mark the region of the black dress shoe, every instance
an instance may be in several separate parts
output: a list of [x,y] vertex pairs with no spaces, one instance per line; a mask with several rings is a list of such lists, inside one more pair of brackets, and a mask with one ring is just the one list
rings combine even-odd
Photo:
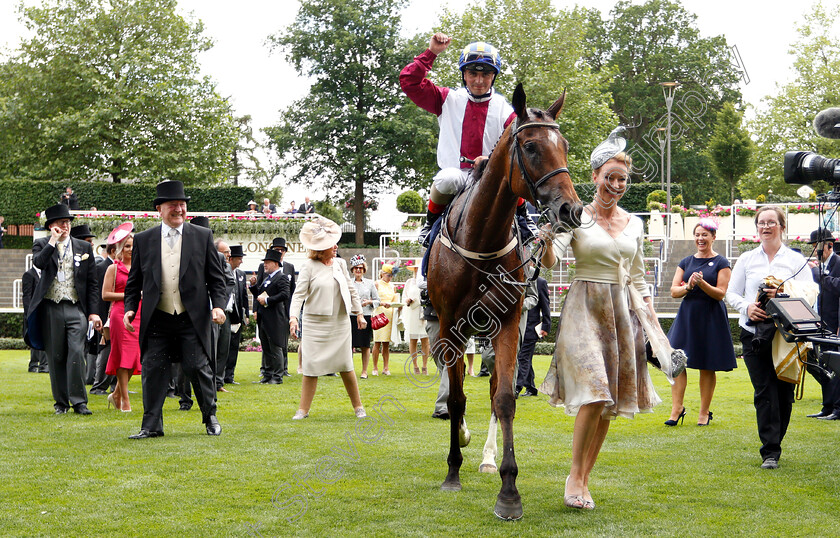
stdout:
[[92,415],[93,413],[88,409],[87,405],[82,403],[82,404],[75,405],[73,409],[76,414],[85,415]]
[[445,420],[449,420],[450,416],[448,412],[436,412],[432,414],[432,418],[440,419]]
[[807,418],[820,418],[829,415],[830,413],[823,411],[819,411],[821,412],[806,415]]
[[775,458],[769,457],[765,459],[764,460],[761,466],[762,469],[777,469],[778,467],[778,460]]
[[31,367],[33,368],[29,368],[28,371],[30,373],[38,373],[38,367]]
[[218,421],[214,415],[210,416],[206,425],[206,430],[208,435],[215,436],[220,436],[222,429]]
[[284,374],[283,372],[283,377],[291,377],[292,375],[290,373],[286,372]]
[[228,382],[227,380],[223,382],[226,384],[236,385],[240,385],[240,383],[233,380],[229,380]]
[[266,383],[269,384],[283,384],[283,381],[282,376],[281,378],[273,379],[267,381]]
[[100,389],[91,389],[89,392],[90,395],[105,395],[108,393],[104,390]]
[[526,389],[524,393],[522,395],[523,397],[536,396],[538,395],[538,391],[533,389]]
[[179,410],[184,411],[188,411],[191,409],[192,405],[190,404],[189,404],[184,403],[180,404]]
[[62,407],[57,407],[55,408],[55,412],[54,414],[58,415],[62,414],[66,414],[68,412],[68,408]]
[[477,375],[477,377],[486,377],[490,376],[490,373],[488,372],[480,371]]
[[129,439],[145,439],[150,438],[161,437],[165,436],[163,432],[157,432],[141,429],[139,433],[134,435],[129,436]]
[[824,416],[816,417],[820,420],[840,420],[840,414],[834,413],[829,414]]
[[262,379],[255,381],[251,382],[253,383],[264,384],[268,384],[270,383],[270,379],[266,378],[262,378]]

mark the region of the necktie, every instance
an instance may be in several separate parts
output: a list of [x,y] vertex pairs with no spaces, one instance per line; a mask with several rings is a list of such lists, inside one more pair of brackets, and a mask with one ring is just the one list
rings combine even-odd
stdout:
[[63,257],[65,252],[66,246],[66,244],[64,243],[59,243],[57,246],[59,257]]
[[167,242],[170,248],[174,248],[174,246],[178,236],[178,233],[176,229],[170,229],[167,236]]

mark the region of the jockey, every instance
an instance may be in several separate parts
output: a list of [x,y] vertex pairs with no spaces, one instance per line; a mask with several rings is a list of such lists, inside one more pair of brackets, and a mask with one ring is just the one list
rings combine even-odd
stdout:
[[[456,89],[438,87],[425,77],[435,60],[451,43],[451,38],[440,32],[431,37],[429,47],[402,70],[400,77],[401,88],[416,105],[438,116],[440,135],[437,151],[437,161],[441,169],[433,179],[426,222],[417,240],[428,248],[428,237],[433,225],[456,194],[468,185],[472,165],[460,161],[461,156],[474,161],[476,165],[486,159],[506,128],[515,119],[515,113],[506,99],[495,92],[493,86],[501,67],[501,56],[496,48],[484,42],[474,42],[464,48],[458,61],[464,88]],[[520,198],[517,209],[520,222],[527,221],[528,225],[523,231],[523,237],[537,236],[537,229],[527,212],[524,200]]]

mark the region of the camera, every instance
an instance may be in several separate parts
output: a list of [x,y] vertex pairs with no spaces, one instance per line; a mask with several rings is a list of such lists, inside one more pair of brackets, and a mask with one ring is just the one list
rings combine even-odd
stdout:
[[807,185],[820,180],[828,182],[834,185],[840,185],[840,159],[829,159],[812,152],[802,151],[790,151],[785,153],[784,162],[784,183]]

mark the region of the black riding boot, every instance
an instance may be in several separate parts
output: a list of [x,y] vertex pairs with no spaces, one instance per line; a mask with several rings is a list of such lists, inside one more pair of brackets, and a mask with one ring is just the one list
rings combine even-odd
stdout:
[[439,213],[434,213],[430,211],[427,211],[426,221],[423,227],[419,232],[418,241],[421,245],[427,248],[429,247],[429,236],[432,228],[435,222],[440,218],[441,214]]

